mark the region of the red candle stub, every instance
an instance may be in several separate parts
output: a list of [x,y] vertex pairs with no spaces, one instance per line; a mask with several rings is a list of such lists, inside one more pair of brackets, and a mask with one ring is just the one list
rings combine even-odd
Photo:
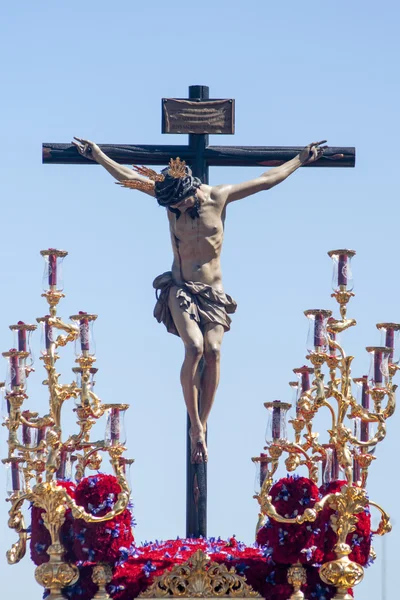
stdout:
[[[363,377],[362,387],[361,400],[361,404],[364,409],[369,410],[370,406],[370,400],[369,393],[368,389],[367,376]],[[364,442],[368,441],[369,437],[369,422],[363,421],[362,419],[360,429],[360,441]]]
[[339,465],[336,450],[330,447],[326,447],[326,452],[322,459],[322,479],[324,484],[329,483],[338,479],[339,475]]
[[329,353],[331,356],[335,356],[336,354],[336,347],[331,344],[330,341],[336,341],[336,333],[330,332],[329,331],[328,338],[329,349]]
[[389,361],[390,365],[393,361],[393,359],[394,351],[393,353],[394,347],[394,329],[389,327],[386,331],[385,344],[386,347],[392,349],[392,351],[389,355]]
[[20,491],[21,487],[20,476],[19,465],[17,462],[13,461],[11,464],[12,485],[12,488],[14,492]]
[[119,442],[120,438],[120,409],[118,408],[113,408],[111,409],[110,420],[110,432],[111,442],[114,443]]
[[262,459],[266,459],[267,455],[261,452],[260,457],[261,458],[260,465],[260,488],[261,488],[263,484],[268,473],[268,462]]
[[[23,423],[22,428],[22,439],[23,445],[28,446],[30,446],[32,441],[31,434],[32,433],[31,428],[27,425]],[[27,419],[29,415],[29,411],[23,411],[22,414],[23,415],[25,419]]]
[[48,282],[50,286],[56,286],[57,284],[57,256],[54,254],[49,254],[48,259]]
[[321,463],[321,476],[323,484],[328,483],[330,482],[326,480],[326,472],[327,458],[325,454],[322,458]]
[[13,356],[10,356],[10,373],[11,385],[12,387],[19,386],[20,384],[20,374],[19,361],[19,357],[15,355],[11,355]]
[[310,379],[308,370],[301,373],[301,392],[303,393],[309,390],[310,388]]
[[314,328],[314,345],[316,348],[320,348],[324,346],[325,342],[324,319],[323,313],[318,313],[315,315]]
[[[19,329],[18,332],[18,350],[21,352],[26,352],[27,350],[27,333],[26,329]],[[18,325],[24,325],[24,322],[20,321],[19,320]]]
[[[45,440],[46,436],[46,426],[44,426],[38,429],[37,444],[38,446],[42,440]],[[41,451],[42,453],[42,450]]]
[[356,457],[355,457],[353,461],[353,482],[356,483],[361,480],[361,471],[359,463]]
[[307,392],[311,387],[310,376],[313,372],[313,369],[305,365],[298,368],[293,369],[293,372],[300,378],[296,402],[296,414],[298,417],[299,411],[299,401],[303,394]]
[[374,380],[375,384],[378,388],[382,386],[383,378],[382,370],[383,356],[382,352],[376,351],[374,353]]
[[338,260],[338,285],[341,286],[347,286],[348,280],[348,255],[344,254],[340,254]]
[[[80,340],[81,348],[82,352],[88,352],[90,349],[90,342],[89,323],[89,319],[81,318],[79,327],[80,333]],[[86,312],[80,311],[78,315],[86,315]]]
[[280,439],[281,431],[280,432],[281,426],[281,408],[278,406],[273,406],[272,415],[272,437],[274,441]]
[[63,449],[62,449],[60,453],[60,464],[59,468],[56,473],[57,479],[66,479],[66,469],[67,455],[67,451]]
[[332,450],[332,469],[331,474],[332,472],[331,480],[336,481],[339,479],[339,463],[336,449],[334,447]]

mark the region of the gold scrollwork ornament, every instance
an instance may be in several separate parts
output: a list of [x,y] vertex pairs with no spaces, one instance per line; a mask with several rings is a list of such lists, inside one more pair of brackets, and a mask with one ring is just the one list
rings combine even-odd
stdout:
[[294,591],[288,600],[304,600],[304,594],[301,590],[301,586],[306,584],[307,580],[306,571],[301,565],[300,563],[296,563],[288,569],[288,573],[287,577],[288,583],[294,587]]
[[49,600],[65,600],[65,599],[60,590],[65,587],[70,586],[77,582],[79,578],[79,570],[75,565],[59,562],[53,562],[50,558],[50,562],[39,565],[35,571],[35,580],[42,586],[50,590]]
[[183,565],[177,565],[156,579],[148,589],[140,594],[140,598],[160,598],[168,596],[187,598],[212,597],[260,598],[260,595],[256,592],[246,583],[245,578],[237,574],[234,568],[229,569],[223,564],[219,564],[211,561],[209,556],[199,549]]
[[110,597],[107,592],[105,588],[106,585],[111,582],[112,578],[112,570],[110,565],[105,563],[98,563],[93,569],[92,576],[92,580],[99,588],[92,600],[108,600]]

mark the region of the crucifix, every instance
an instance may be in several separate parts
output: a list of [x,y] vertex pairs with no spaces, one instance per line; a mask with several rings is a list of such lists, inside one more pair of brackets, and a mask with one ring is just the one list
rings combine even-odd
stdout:
[[[355,163],[355,148],[321,147],[319,142],[305,147],[255,147],[209,146],[209,134],[234,134],[234,100],[209,99],[209,89],[205,86],[190,86],[188,99],[162,99],[162,132],[188,134],[188,145],[99,145],[77,138],[77,142],[70,144],[43,143],[43,163],[48,164],[101,164],[125,186],[137,189],[156,197],[158,203],[167,208],[174,258],[172,270],[156,278],[154,285],[159,293],[155,311],[156,318],[164,323],[170,332],[180,336],[185,345],[185,359],[181,373],[182,388],[188,410],[187,429],[187,474],[186,537],[207,536],[207,469],[206,424],[219,380],[219,349],[223,334],[230,328],[229,314],[235,311],[236,302],[223,291],[219,263],[220,248],[222,244],[226,205],[230,202],[270,188],[284,180],[300,166],[315,167],[353,167]],[[256,179],[238,185],[209,187],[208,172],[210,166],[265,166],[273,168]],[[133,172],[120,164],[170,165],[159,174],[147,167],[139,167]]]

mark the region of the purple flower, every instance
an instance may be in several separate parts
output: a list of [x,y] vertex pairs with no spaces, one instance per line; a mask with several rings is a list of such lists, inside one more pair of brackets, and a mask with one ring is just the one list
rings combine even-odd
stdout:
[[319,600],[327,600],[328,598],[329,589],[327,587],[317,583],[316,586],[315,591],[310,594],[311,598],[316,598]]
[[281,528],[280,529],[279,527],[278,532],[279,545],[284,545],[285,543],[285,538],[288,534],[289,533]]
[[109,585],[108,587],[108,591],[109,591],[111,595],[113,595],[118,592],[121,591],[125,590],[125,586],[123,585],[119,585],[117,586],[113,585]]
[[249,566],[243,563],[240,563],[236,565],[235,564],[235,568],[239,575],[244,575],[245,570],[249,568]]
[[131,554],[129,549],[125,547],[121,546],[119,549],[120,554],[120,558],[116,563],[118,566],[127,561],[129,557]]
[[313,552],[318,548],[315,546],[311,546],[311,547],[300,550],[302,551],[300,552],[305,554],[308,561],[310,561],[312,558]]
[[262,555],[265,558],[269,558],[271,555],[272,557],[273,549],[273,548],[266,545],[261,547]]
[[94,562],[95,561],[96,553],[94,549],[90,548],[91,549],[83,547],[82,550],[84,553],[88,554],[88,559],[90,562]]
[[148,577],[149,577],[151,573],[152,572],[156,570],[156,566],[152,564],[153,563],[149,560],[142,568],[147,578]]
[[267,576],[265,581],[270,584],[275,585],[275,579],[274,581],[275,571],[273,571],[268,575]]
[[275,497],[275,501],[281,500],[288,501],[290,495],[285,484],[282,484],[282,488],[278,495]]
[[79,542],[83,545],[85,541],[85,536],[86,528],[83,528],[76,536]]

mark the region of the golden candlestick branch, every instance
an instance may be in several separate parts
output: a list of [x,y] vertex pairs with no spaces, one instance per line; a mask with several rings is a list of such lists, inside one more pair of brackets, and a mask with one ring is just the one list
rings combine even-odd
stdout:
[[[71,323],[65,323],[57,314],[58,302],[65,296],[57,286],[57,259],[67,256],[65,251],[50,249],[41,252],[49,265],[46,277],[50,284],[42,295],[48,303],[50,313],[36,320],[44,327],[45,343],[40,357],[46,372],[46,378],[43,383],[47,389],[49,401],[48,414],[42,416],[30,410],[23,410],[23,405],[28,398],[24,378],[13,375],[5,395],[9,410],[5,425],[8,430],[8,457],[3,460],[12,471],[12,488],[8,499],[10,505],[8,526],[17,532],[18,539],[7,553],[7,559],[10,564],[18,563],[25,555],[28,536],[22,513],[22,504],[26,501],[43,510],[42,517],[44,525],[50,533],[51,544],[47,551],[51,559],[36,569],[35,576],[38,583],[50,590],[50,600],[62,600],[61,589],[76,582],[79,576],[77,566],[66,563],[64,559],[65,548],[60,542],[60,530],[64,522],[66,509],[70,508],[73,516],[91,523],[107,521],[122,513],[128,506],[130,494],[129,486],[125,474],[125,467],[133,461],[124,457],[125,446],[117,439],[92,441],[90,436],[93,425],[112,407],[124,412],[130,406],[126,404],[106,404],[93,392],[91,379],[98,370],[92,366],[96,360],[94,354],[83,351],[76,360],[79,366],[72,369],[76,375],[78,369],[82,381],[79,388],[76,383],[61,383],[55,364],[60,358],[58,350],[77,340],[82,333],[77,321],[84,319],[88,322],[96,320],[96,315],[85,314],[73,315]],[[110,463],[121,489],[112,510],[103,516],[93,515],[77,504],[56,481],[65,456],[73,456],[76,461],[75,477],[78,481],[84,477],[87,469],[98,469],[102,459],[101,454],[109,455]],[[62,425],[62,410],[71,397],[77,402],[78,432],[65,437]],[[13,349],[2,354],[14,368],[24,369],[30,353]],[[97,596],[98,600],[108,598],[104,586],[109,580],[108,570],[99,566],[93,574],[100,587]],[[14,331],[33,332],[37,327],[20,323],[10,328]]]

